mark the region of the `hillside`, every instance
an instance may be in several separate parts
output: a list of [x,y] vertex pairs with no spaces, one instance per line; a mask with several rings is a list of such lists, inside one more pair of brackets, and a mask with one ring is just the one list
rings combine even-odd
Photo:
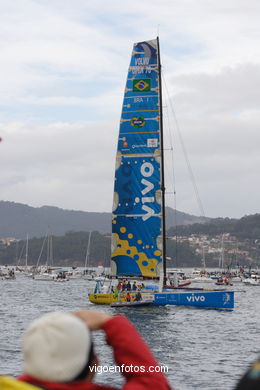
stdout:
[[[25,237],[28,232],[30,238],[29,243],[29,252],[28,263],[36,265],[46,232],[49,225],[53,237],[54,265],[69,266],[67,265],[84,266],[89,231],[93,232],[91,243],[90,258],[90,266],[101,263],[109,267],[111,239],[110,234],[110,223],[111,217],[110,213],[92,213],[64,210],[53,207],[34,208],[25,205],[8,202],[0,202],[0,237],[5,237],[1,230],[6,227],[6,236],[19,238],[23,240],[11,242],[0,239],[0,264],[24,264],[25,248]],[[221,245],[225,246],[225,256],[227,264],[238,264],[254,266],[259,264],[260,248],[260,214],[246,216],[238,220],[229,218],[203,219],[183,213],[167,208],[168,223],[178,223],[179,227],[173,226],[167,231],[166,249],[167,267],[185,267],[201,266],[202,253],[205,254],[206,265],[218,266]],[[46,253],[42,252],[42,261],[46,260]],[[182,221],[187,225],[179,225]],[[225,233],[225,241],[223,241],[223,233]],[[58,233],[54,232],[55,227]]]
[[243,239],[249,239],[260,240],[260,214],[255,214],[253,215],[245,216],[240,219],[232,219],[228,218],[222,219],[223,218],[211,219],[210,221],[203,224],[199,223],[196,223],[192,225],[186,226],[171,227],[168,232],[169,235],[188,236],[192,234],[205,234],[213,236],[225,233],[228,233],[238,238]]
[[[70,232],[62,236],[52,236],[53,259],[48,266],[84,266],[86,256],[89,233],[85,232]],[[111,239],[110,235],[103,235],[97,232],[93,232],[91,238],[88,262],[89,266],[96,266],[101,264],[109,268],[111,253]],[[0,242],[0,265],[25,265],[25,252],[26,240],[21,240],[12,242],[8,245]],[[29,239],[28,246],[28,254],[27,265],[41,265],[46,264],[47,254],[47,246],[46,237]],[[178,243],[178,253],[181,259],[181,266],[197,266],[201,265],[201,259],[190,247],[188,243]],[[176,242],[172,240],[167,241],[167,258],[172,260],[167,260],[167,266],[172,267],[177,266],[178,262],[175,258],[176,250]]]
[[[43,237],[48,229],[55,235],[61,236],[70,231],[78,232],[79,231],[97,231],[102,234],[111,232],[111,213],[85,212],[86,211],[65,210],[57,207],[47,206],[39,207],[35,208],[27,205],[13,202],[4,201],[0,201],[0,237],[13,237],[23,239],[27,234],[31,237]],[[206,218],[198,217],[174,210],[167,207],[166,212],[167,228],[173,226],[204,222],[210,220]]]

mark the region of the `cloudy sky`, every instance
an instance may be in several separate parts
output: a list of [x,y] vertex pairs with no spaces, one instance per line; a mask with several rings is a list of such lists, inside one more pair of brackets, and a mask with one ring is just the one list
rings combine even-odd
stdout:
[[[23,203],[36,207],[47,205],[76,210],[111,212],[116,147],[123,94],[133,43],[155,38],[159,32],[163,68],[166,133],[171,132],[174,149],[173,157],[167,154],[167,182],[175,176],[176,203],[172,196],[167,196],[167,205],[195,215],[202,215],[188,166],[191,167],[196,186],[205,215],[211,217],[239,217],[260,212],[260,182],[259,178],[260,158],[260,25],[259,21],[260,5],[259,0],[130,0],[9,0],[0,0],[0,136],[3,140],[0,144],[0,199]],[[177,122],[171,119],[173,109]],[[170,145],[166,138],[166,150]],[[188,165],[184,153],[188,156]],[[171,165],[174,161],[174,173]]]

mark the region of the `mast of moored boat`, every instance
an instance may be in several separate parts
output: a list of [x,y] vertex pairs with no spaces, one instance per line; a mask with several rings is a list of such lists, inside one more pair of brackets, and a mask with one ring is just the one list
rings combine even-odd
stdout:
[[28,272],[28,243],[29,237],[27,233],[26,240],[26,247],[25,262],[25,271]]
[[90,247],[90,243],[92,232],[93,231],[90,231],[88,237],[88,241],[86,254],[85,263],[85,273],[87,269],[88,267],[89,269],[89,261]]
[[166,233],[165,210],[165,190],[164,167],[164,153],[163,130],[163,123],[162,100],[162,92],[161,71],[160,50],[159,41],[159,37],[157,37],[158,59],[158,73],[159,89],[160,121],[160,135],[161,149],[160,147],[161,153],[161,184],[162,206],[162,250],[163,272],[163,285],[166,285]]

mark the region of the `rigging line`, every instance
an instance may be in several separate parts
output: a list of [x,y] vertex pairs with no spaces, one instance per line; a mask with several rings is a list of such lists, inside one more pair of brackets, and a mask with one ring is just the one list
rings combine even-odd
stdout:
[[[175,222],[175,265],[177,268],[178,264],[178,232],[177,228],[178,224],[177,219],[177,202],[176,187],[176,183],[175,166],[173,149],[174,141],[174,134],[171,130],[172,126],[171,126],[168,108],[168,105],[165,105],[165,109],[166,115],[163,116],[167,118],[167,125],[168,135],[170,146],[169,150],[171,151],[172,180],[173,186],[173,192],[171,192],[171,195],[173,195],[173,214],[174,212],[173,222]],[[164,83],[165,85],[165,82],[163,78]],[[174,228],[174,223],[173,226]]]
[[205,214],[201,199],[200,198],[194,175],[188,156],[183,139],[181,134],[180,129],[176,115],[173,107],[172,100],[170,97],[168,89],[163,75],[164,86],[169,102],[173,115],[176,125],[176,127],[180,141],[180,142],[184,155],[188,170],[193,186],[196,197],[200,211],[202,216],[205,217]]
[[171,165],[172,169],[169,169],[170,175],[169,173],[169,178],[172,174],[172,180],[171,180],[173,187],[173,191],[169,192],[166,193],[169,193],[174,194],[173,203],[174,201],[174,207],[176,210],[176,187],[175,168],[174,158],[173,149],[173,135],[171,131],[170,130],[171,127],[170,122],[169,114],[168,110],[168,106],[165,106],[165,114],[166,120],[167,122],[166,127],[168,131],[168,135],[169,139],[170,147],[169,149],[164,149],[171,151]]
[[37,261],[36,268],[37,269],[38,268],[41,257],[44,247],[47,237],[48,233],[46,233],[46,235],[44,239],[40,253]]
[[[177,225],[177,204],[176,185],[175,165],[174,156],[174,152],[173,154],[174,146],[173,148],[174,142],[174,134],[171,130],[172,126],[171,126],[169,113],[168,109],[168,105],[166,103],[165,108],[166,115],[167,121],[167,126],[170,148],[165,150],[171,150],[171,161],[172,171],[171,169],[172,174],[173,194],[174,195],[173,199],[175,214],[175,225]],[[165,85],[165,80],[164,83]]]
[[22,259],[23,252],[25,247],[25,242],[24,242],[18,259],[18,264],[20,264],[20,262]]

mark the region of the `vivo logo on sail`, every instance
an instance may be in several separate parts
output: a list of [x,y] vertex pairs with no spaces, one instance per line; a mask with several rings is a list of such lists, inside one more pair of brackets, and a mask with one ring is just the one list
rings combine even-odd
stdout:
[[154,184],[148,179],[153,175],[154,171],[154,167],[150,162],[146,162],[141,165],[141,167],[140,172],[143,177],[141,180],[141,182],[144,186],[143,190],[141,191],[142,195],[143,195],[141,199],[142,205],[142,210],[146,212],[146,214],[141,218],[145,221],[155,214],[155,212],[147,203],[151,204],[155,202],[155,200],[154,196],[149,196],[149,193],[154,190]]
[[[141,180],[141,184],[137,185],[138,188],[142,187],[141,192],[141,196],[135,198],[135,204],[141,202],[141,209],[146,213],[142,217],[143,221],[145,221],[155,214],[155,210],[151,207],[155,202],[154,189],[154,185],[151,179],[154,173],[154,167],[152,163],[148,162],[143,162],[140,168]],[[127,207],[124,212],[130,212],[133,208],[131,196],[133,193],[133,186],[134,182],[131,178],[132,174],[132,168],[130,164],[124,164],[122,167],[122,175],[128,180],[124,180],[122,187],[124,194],[122,201]],[[136,177],[137,171],[134,176]]]

